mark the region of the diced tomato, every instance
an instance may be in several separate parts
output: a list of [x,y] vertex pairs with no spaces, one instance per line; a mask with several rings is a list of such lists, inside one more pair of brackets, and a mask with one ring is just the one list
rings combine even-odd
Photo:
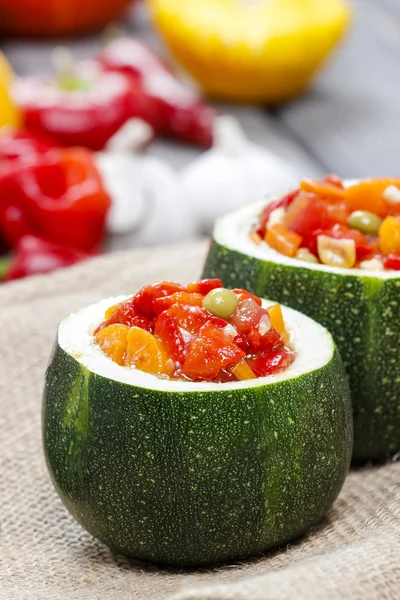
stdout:
[[270,375],[278,372],[290,366],[295,358],[294,352],[284,349],[282,350],[275,350],[264,352],[254,358],[248,359],[248,363],[254,373],[259,377]]
[[337,185],[333,185],[329,182],[321,182],[311,179],[306,178],[301,181],[300,188],[302,191],[314,194],[320,199],[324,200],[330,203],[335,202],[344,202],[345,193],[343,187],[338,187]]
[[270,247],[282,254],[290,257],[294,257],[302,241],[302,237],[298,234],[288,229],[285,225],[280,224],[276,224],[270,227],[269,227],[266,233],[265,240]]
[[266,227],[270,216],[273,211],[278,208],[283,208],[287,209],[299,193],[298,188],[279,199],[267,205],[263,210],[260,217],[259,226],[257,232],[263,239],[266,232]]
[[400,254],[396,254],[392,253],[387,256],[384,262],[384,269],[400,270]]
[[154,335],[163,342],[166,349],[169,354],[175,362],[183,363],[185,356],[185,343],[182,334],[176,321],[168,312],[162,312],[158,317],[155,324]]
[[338,176],[334,174],[330,174],[324,178],[324,182],[338,187],[343,189],[344,187],[342,180]]
[[238,297],[239,302],[242,300],[249,298],[253,299],[260,307],[262,303],[261,299],[257,296],[251,293],[246,290],[239,288],[235,288],[232,290]]
[[336,222],[340,224],[347,225],[348,219],[351,213],[349,207],[344,203],[338,203],[336,204],[327,204],[326,206],[329,217]]
[[392,185],[400,188],[400,179],[370,179],[351,186],[345,190],[345,200],[351,211],[362,210],[367,210],[380,216],[384,217],[391,213],[393,208],[388,201],[384,198],[383,194],[387,187]]
[[253,327],[257,326],[260,321],[261,317],[268,313],[251,298],[247,298],[239,302],[236,312],[228,321],[242,334],[248,334]]
[[188,377],[195,380],[201,379],[212,380],[216,378],[222,369],[236,364],[245,356],[244,352],[238,348],[234,342],[230,342],[222,332],[211,324],[206,324],[200,330],[198,335],[188,344],[186,358],[182,367],[182,373]]
[[288,209],[284,223],[286,227],[300,235],[303,239],[302,243],[302,247],[308,247],[312,253],[310,246],[313,242],[313,232],[318,229],[327,229],[333,226],[335,222],[333,218],[329,214],[326,203],[312,194],[301,192]]
[[134,299],[129,299],[117,305],[109,318],[99,325],[95,333],[113,324],[122,324],[131,327],[135,326],[150,331],[152,326],[152,323],[148,316],[139,313],[135,307]]
[[187,291],[191,293],[199,293],[205,296],[214,289],[223,287],[223,282],[219,279],[205,279],[200,281],[191,283],[187,286]]
[[134,299],[134,305],[137,311],[150,317],[154,316],[153,303],[156,299],[168,296],[181,291],[185,291],[185,288],[179,284],[171,282],[163,282],[152,285],[144,286],[136,295]]
[[196,306],[201,307],[203,303],[203,296],[198,293],[191,293],[184,291],[180,291],[167,296],[156,298],[153,302],[153,312],[157,315],[166,310],[172,307],[172,305],[177,304]]
[[223,329],[226,325],[226,321],[213,315],[206,310],[198,306],[193,306],[182,304],[175,304],[166,311],[170,316],[174,318],[178,325],[178,326],[192,334],[197,334],[203,325],[209,322],[219,329]]

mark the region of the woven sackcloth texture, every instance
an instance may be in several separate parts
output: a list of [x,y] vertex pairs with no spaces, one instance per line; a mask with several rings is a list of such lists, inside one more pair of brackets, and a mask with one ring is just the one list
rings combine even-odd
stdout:
[[400,599],[400,463],[394,463],[352,470],[339,498],[325,521],[305,538],[279,551],[247,561],[199,571],[174,570],[137,562],[115,554],[84,531],[67,512],[52,487],[42,453],[40,419],[43,378],[58,322],[63,315],[103,296],[133,292],[146,283],[162,279],[190,280],[199,276],[207,247],[201,242],[168,248],[161,248],[107,256],[49,276],[37,277],[0,288],[0,420],[0,498],[1,514],[0,565],[0,600],[168,600],[206,600],[360,599]]

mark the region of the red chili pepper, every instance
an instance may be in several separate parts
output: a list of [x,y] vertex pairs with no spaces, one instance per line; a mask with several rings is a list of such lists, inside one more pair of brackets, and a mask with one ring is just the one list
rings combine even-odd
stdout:
[[34,157],[27,163],[12,162],[0,172],[0,231],[10,246],[14,247],[23,236],[29,234],[37,235],[57,244],[83,251],[94,250],[103,239],[107,214],[111,201],[103,186],[100,176],[94,164],[91,151],[79,148],[52,150],[42,157]]
[[86,259],[95,254],[91,253],[84,253],[73,250],[54,244],[36,236],[28,235],[20,239],[16,247],[16,252],[11,261],[6,271],[4,279],[8,281],[24,278],[33,275],[47,273],[62,268],[67,267]]
[[105,72],[97,61],[86,61],[74,66],[73,73],[68,78],[44,77],[29,77],[19,79],[15,84],[14,92],[16,100],[23,113],[25,125],[28,129],[48,134],[67,146],[83,146],[97,151],[103,148],[111,136],[115,134],[128,119],[138,117],[149,121],[147,101],[139,85],[130,77],[121,73]]
[[153,106],[153,120],[149,123],[156,131],[186,141],[195,143],[209,148],[213,142],[212,126],[217,114],[215,110],[201,101],[197,94],[183,85],[172,73],[164,63],[147,45],[136,39],[124,37],[110,42],[103,50],[98,59],[106,69],[128,74],[141,84],[143,90],[148,100]]
[[385,269],[400,270],[400,255],[392,253],[387,256],[384,262],[384,265]]
[[57,142],[49,137],[35,132],[23,131],[16,131],[5,129],[0,136],[0,163],[16,160],[21,161],[29,161],[31,157],[45,154],[48,151],[58,146]]

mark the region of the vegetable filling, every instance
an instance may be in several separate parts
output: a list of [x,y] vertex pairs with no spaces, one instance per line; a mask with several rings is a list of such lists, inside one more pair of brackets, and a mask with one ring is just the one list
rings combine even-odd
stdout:
[[121,366],[131,367],[156,375],[180,380],[223,382],[252,379],[278,373],[290,366],[295,357],[279,303],[264,309],[260,298],[242,289],[225,289],[220,279],[207,279],[189,284],[186,288],[178,283],[163,282],[143,287],[135,296],[108,309],[104,320],[94,333],[94,341],[107,356]]
[[388,179],[370,179],[345,187],[341,179],[331,174],[322,181],[307,179],[302,180],[298,189],[267,205],[260,215],[257,224],[250,233],[251,238],[256,244],[266,243],[272,248],[282,254],[308,263],[321,263],[329,266],[379,271],[385,270],[400,270],[400,180]]

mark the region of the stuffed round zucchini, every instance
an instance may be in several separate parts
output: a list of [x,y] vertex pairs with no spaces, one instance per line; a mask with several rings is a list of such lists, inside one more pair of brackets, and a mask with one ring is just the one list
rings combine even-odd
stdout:
[[184,286],[164,282],[145,287],[133,297],[104,300],[65,318],[60,325],[56,347],[47,372],[44,397],[43,430],[46,459],[55,486],[66,507],[85,529],[112,548],[134,557],[174,565],[202,565],[248,556],[284,543],[302,534],[323,517],[338,495],[348,470],[352,447],[352,420],[348,386],[341,360],[330,334],[320,325],[292,309],[264,301],[242,289],[225,290],[220,280],[208,280]]
[[227,285],[241,285],[257,294],[267,296],[301,311],[322,324],[331,332],[339,349],[350,379],[354,416],[354,459],[359,460],[383,458],[400,451],[400,379],[398,368],[400,361],[400,180],[369,180],[344,184],[334,175],[321,182],[302,180],[299,190],[280,198],[261,201],[220,219],[215,226],[212,245],[204,271],[205,276],[220,276]]

